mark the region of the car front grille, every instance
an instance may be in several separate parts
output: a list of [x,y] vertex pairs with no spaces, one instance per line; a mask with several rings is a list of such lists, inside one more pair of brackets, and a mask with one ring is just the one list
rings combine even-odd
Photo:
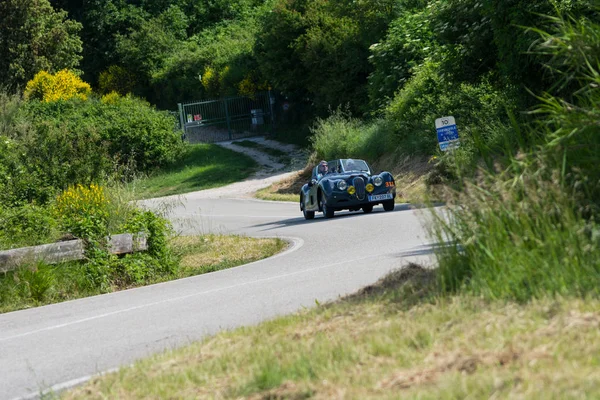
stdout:
[[356,189],[356,195],[359,200],[364,200],[366,191],[365,186],[365,182],[363,178],[361,177],[356,177],[353,182]]

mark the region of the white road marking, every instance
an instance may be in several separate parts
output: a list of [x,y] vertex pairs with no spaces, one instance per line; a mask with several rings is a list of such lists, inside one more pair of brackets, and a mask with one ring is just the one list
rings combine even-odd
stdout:
[[302,215],[298,216],[299,215],[289,215],[283,216],[269,215],[265,216],[247,215],[222,215],[214,214],[192,213],[177,213],[172,217],[189,216],[195,216],[213,218],[238,218],[261,219],[275,219],[290,218],[297,217],[298,219],[303,218]]
[[99,319],[125,313],[136,310],[179,301],[191,298],[250,285],[267,282],[275,280],[303,274],[329,268],[336,266],[385,256],[381,254],[377,254],[356,259],[343,261],[313,268],[275,276],[258,280],[245,282],[239,284],[227,286],[187,295],[144,304],[137,306],[98,315],[69,322],[48,327],[3,338],[0,338],[0,342],[5,342],[11,340],[33,335],[39,333],[46,332]]
[[[247,282],[240,284],[188,295],[145,304],[95,316],[56,325],[16,335],[0,338],[0,342],[6,341],[31,335],[42,332],[49,331],[98,319],[152,306],[184,299],[205,294],[216,292],[250,284],[262,282],[258,281]],[[230,270],[247,267],[268,260],[273,260],[288,255],[300,249],[304,244],[304,240],[300,238],[277,236],[264,236],[261,238],[277,238],[290,241],[293,245],[285,251],[267,259],[257,261],[237,267],[228,269]],[[283,277],[286,275],[271,277],[274,278]],[[167,284],[170,282],[166,282],[162,284]]]
[[99,377],[119,371],[120,368],[115,368],[93,375],[89,375],[58,384],[54,385],[51,387],[42,391],[33,393],[25,396],[13,398],[12,400],[28,400],[42,398],[45,396],[58,393],[68,389],[70,389],[83,384],[87,382],[93,378]]

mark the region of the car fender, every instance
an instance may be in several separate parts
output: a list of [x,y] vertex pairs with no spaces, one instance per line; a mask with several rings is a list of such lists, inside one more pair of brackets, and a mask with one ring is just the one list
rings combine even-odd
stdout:
[[389,172],[385,171],[380,174],[379,174],[385,181],[390,182],[390,181],[393,182],[395,181],[393,175]]
[[333,186],[330,180],[328,179],[322,179],[319,183],[319,188],[321,192],[325,197],[325,202],[332,194],[333,190]]

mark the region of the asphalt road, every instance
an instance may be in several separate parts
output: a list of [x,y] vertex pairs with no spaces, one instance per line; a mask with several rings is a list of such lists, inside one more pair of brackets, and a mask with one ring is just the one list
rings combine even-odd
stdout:
[[334,219],[326,220],[319,214],[314,221],[304,221],[297,204],[228,199],[205,199],[201,194],[190,194],[184,203],[170,206],[176,228],[185,234],[215,232],[287,238],[292,243],[286,252],[273,258],[244,266],[195,277],[136,289],[0,315],[0,399],[27,398],[49,389],[58,390],[84,381],[92,375],[126,365],[151,354],[187,344],[223,330],[253,324],[307,307],[351,293],[410,261],[431,262],[431,253],[422,223],[427,214],[398,205],[394,211],[385,213],[380,205],[370,214],[340,212]]

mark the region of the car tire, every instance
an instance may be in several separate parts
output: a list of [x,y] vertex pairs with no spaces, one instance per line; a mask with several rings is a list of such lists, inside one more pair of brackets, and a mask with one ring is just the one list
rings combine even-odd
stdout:
[[367,206],[363,206],[362,209],[365,214],[368,214],[372,212],[373,210],[373,205],[365,205]]
[[393,211],[395,208],[395,204],[394,200],[390,200],[382,203],[385,211]]
[[315,215],[315,212],[313,211],[308,211],[306,210],[306,206],[304,202],[304,198],[303,197],[301,206],[303,213],[304,217],[306,220],[310,220],[314,219]]
[[321,209],[325,218],[333,218],[335,210],[330,207],[328,207],[324,200],[323,195],[321,195],[320,198]]

